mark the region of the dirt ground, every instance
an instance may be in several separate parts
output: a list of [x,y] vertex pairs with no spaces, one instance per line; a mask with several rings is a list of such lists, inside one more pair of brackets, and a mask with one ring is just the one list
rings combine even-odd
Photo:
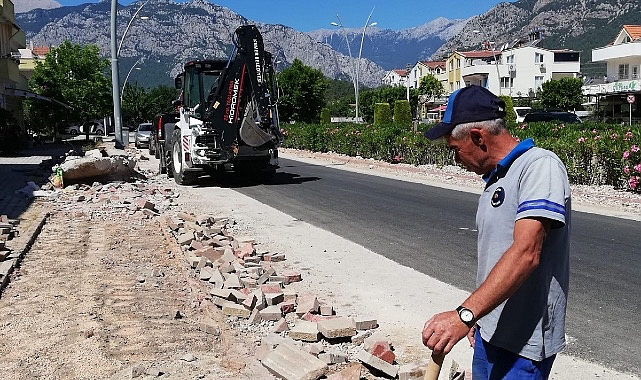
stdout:
[[[221,312],[209,301],[206,289],[194,276],[176,245],[175,239],[164,230],[156,217],[149,217],[113,203],[78,201],[76,191],[48,200],[37,200],[22,217],[20,229],[26,229],[48,211],[49,216],[43,229],[0,298],[0,379],[107,379],[154,378],[162,374],[162,378],[185,379],[267,379],[272,378],[257,360],[247,353],[256,345],[237,336],[237,332],[230,328]],[[202,328],[203,324],[218,327],[213,330]]]

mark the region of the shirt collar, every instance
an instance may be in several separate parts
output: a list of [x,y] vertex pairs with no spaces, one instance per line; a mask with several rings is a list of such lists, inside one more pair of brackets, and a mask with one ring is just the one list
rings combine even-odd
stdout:
[[508,170],[512,163],[519,157],[535,145],[532,139],[529,138],[522,141],[514,147],[512,151],[499,162],[494,170],[488,174],[482,177],[486,184],[488,186],[500,178],[502,178]]

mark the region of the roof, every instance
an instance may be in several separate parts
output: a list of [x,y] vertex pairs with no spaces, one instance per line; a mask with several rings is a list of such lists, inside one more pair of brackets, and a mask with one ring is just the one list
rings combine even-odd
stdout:
[[502,53],[501,51],[493,50],[482,50],[480,51],[459,51],[458,53],[463,56],[467,58],[492,58],[496,56],[500,56]]
[[406,69],[394,69],[391,71],[395,71],[394,72],[402,77],[405,77],[407,73]]
[[37,46],[33,47],[32,51],[35,56],[45,56],[49,53],[50,49],[48,46]]
[[631,40],[641,39],[641,25],[624,25],[623,28],[628,35],[630,36]]
[[445,67],[445,61],[420,61],[420,63],[432,69],[434,69],[438,67]]

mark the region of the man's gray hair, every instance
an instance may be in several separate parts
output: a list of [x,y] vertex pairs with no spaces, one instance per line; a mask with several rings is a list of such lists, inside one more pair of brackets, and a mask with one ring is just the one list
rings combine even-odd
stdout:
[[460,139],[467,135],[472,128],[477,128],[486,130],[493,135],[497,135],[503,132],[506,128],[504,119],[498,117],[498,119],[476,122],[465,123],[455,126],[451,133],[451,137],[456,140]]

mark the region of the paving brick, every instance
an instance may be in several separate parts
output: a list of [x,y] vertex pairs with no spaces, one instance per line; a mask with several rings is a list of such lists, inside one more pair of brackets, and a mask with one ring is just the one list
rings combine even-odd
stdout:
[[276,321],[280,320],[281,317],[282,319],[282,313],[279,306],[275,305],[271,306],[268,306],[264,309],[260,311],[261,318],[264,320],[272,321]]
[[236,274],[230,273],[226,278],[224,283],[224,287],[227,288],[233,288],[237,289],[239,288],[243,288],[243,286],[240,282],[239,278]]
[[319,302],[315,296],[299,296],[297,300],[297,307],[296,314],[302,317],[305,313],[309,312],[314,313],[318,313],[319,307]]
[[210,246],[204,246],[200,248],[195,250],[194,253],[197,256],[205,257],[211,261],[212,263],[217,261],[223,256],[222,252],[216,250]]
[[286,318],[281,318],[280,320],[276,322],[272,331],[275,333],[279,333],[290,330],[287,322],[285,319]]
[[283,290],[282,289],[279,285],[275,284],[263,284],[258,287],[263,291],[264,295],[271,294],[283,294]]
[[398,366],[393,365],[386,362],[387,361],[382,360],[366,351],[361,350],[357,353],[356,358],[364,364],[379,371],[380,371],[393,378],[398,374]]
[[282,303],[284,300],[284,295],[281,291],[281,293],[269,293],[265,292],[265,298],[267,305],[276,305]]
[[280,276],[283,276],[287,278],[289,283],[299,282],[302,281],[302,277],[300,272],[294,271],[288,270],[290,271],[283,271]]
[[283,314],[287,314],[291,313],[295,311],[296,306],[294,301],[285,301],[287,302],[282,302],[278,304]]
[[303,320],[299,320],[290,330],[288,334],[289,337],[295,340],[300,340],[310,342],[317,342],[320,338],[320,334],[316,322],[312,322]]
[[201,280],[205,281],[209,281],[212,276],[214,273],[215,269],[214,269],[210,267],[204,267],[200,269],[199,278]]
[[233,300],[234,298],[231,293],[231,289],[226,289],[210,288],[209,293],[213,296],[214,296],[222,298],[226,300]]
[[317,358],[288,344],[280,344],[262,360],[262,364],[273,374],[285,380],[316,380],[323,376],[327,372],[328,368],[326,364]]
[[259,324],[262,320],[262,318],[260,314],[258,309],[254,309],[250,315],[249,319],[248,317],[248,322],[252,324]]
[[317,322],[320,333],[326,338],[330,339],[337,338],[350,337],[356,335],[356,330],[353,325],[353,321],[351,318],[341,317],[331,319],[321,320]]
[[176,238],[177,244],[181,246],[190,245],[193,240],[195,240],[195,237],[192,231],[178,235]]
[[332,306],[330,305],[320,305],[319,309],[320,313],[320,315],[325,316],[329,316],[334,315],[334,310]]
[[386,342],[378,342],[373,345],[373,347],[368,351],[373,355],[389,363],[389,364],[393,364],[395,359],[395,355],[392,351],[390,345]]
[[355,345],[360,345],[364,343],[365,339],[369,338],[372,334],[372,333],[371,329],[366,331],[357,331],[356,335],[351,337],[351,342]]
[[237,316],[241,318],[249,318],[251,314],[251,310],[248,309],[242,306],[230,301],[226,302],[228,303],[225,303],[222,310],[225,315],[228,315]]
[[284,301],[292,301],[296,302],[297,300],[297,295],[296,291],[289,289],[284,289],[283,291],[284,297]]
[[355,328],[359,330],[369,330],[374,329],[378,327],[378,324],[376,319],[360,317],[355,317],[354,320],[355,324]]

